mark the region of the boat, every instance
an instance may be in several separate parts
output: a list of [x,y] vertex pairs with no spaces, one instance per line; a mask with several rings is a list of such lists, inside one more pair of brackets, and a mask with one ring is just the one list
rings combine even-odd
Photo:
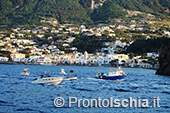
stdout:
[[77,80],[77,77],[73,77],[73,75],[70,76],[72,77],[67,76],[65,80]]
[[100,74],[99,72],[97,73],[96,74],[99,79],[104,79],[115,80],[119,80],[117,81],[121,80],[125,80],[124,79],[126,76],[125,72],[120,69],[122,68],[118,67],[118,69],[114,71],[110,70],[111,71],[107,74],[102,73]]
[[25,75],[29,76],[30,72],[27,72],[27,69],[24,69],[22,73],[21,74],[21,75]]
[[69,77],[71,78],[67,78],[64,80],[77,80],[77,77]]
[[65,76],[66,73],[64,69],[61,69],[60,74],[64,74]]
[[34,84],[40,84],[53,85],[57,85],[61,83],[64,78],[62,77],[53,77],[47,74],[43,74],[45,75],[40,75],[40,78],[36,78],[31,82]]
[[70,70],[70,73],[73,73],[74,71],[75,70]]

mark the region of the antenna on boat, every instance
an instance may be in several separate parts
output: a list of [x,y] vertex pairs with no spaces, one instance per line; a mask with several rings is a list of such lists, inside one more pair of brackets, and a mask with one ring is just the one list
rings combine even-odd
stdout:
[[100,73],[97,69],[95,70],[99,73]]

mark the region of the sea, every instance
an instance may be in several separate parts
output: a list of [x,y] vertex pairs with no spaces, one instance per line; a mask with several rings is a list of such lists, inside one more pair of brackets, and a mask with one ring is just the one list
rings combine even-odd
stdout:
[[[164,113],[170,113],[170,76],[155,75],[155,70],[135,68],[121,68],[126,74],[125,80],[121,81],[107,80],[98,79],[95,74],[98,72],[108,73],[111,70],[115,70],[117,67],[99,67],[77,66],[55,66],[33,65],[7,65],[1,64],[0,67],[0,113],[15,113],[19,112],[24,113],[92,113],[112,113],[123,112],[127,113],[136,112],[138,113],[143,112],[149,113],[153,112]],[[56,86],[52,85],[48,85],[32,84],[31,81],[41,75],[45,72],[54,77],[62,77],[66,78],[67,76],[71,77],[72,74],[77,77],[77,80],[63,80],[60,84]],[[147,99],[149,103],[149,107],[143,106],[136,106],[134,105],[130,106],[130,98],[137,100],[138,104],[142,103],[145,105],[147,104],[145,100]],[[63,105],[59,107],[54,105],[54,99],[61,98],[65,100],[59,100],[58,103]],[[30,76],[21,75],[23,69],[28,69]],[[59,73],[62,68],[66,71],[67,75],[62,75]],[[96,99],[98,103],[90,103],[92,99]],[[152,106],[153,101],[157,102],[156,106]],[[125,98],[124,105],[128,106],[122,106],[123,100]],[[73,73],[69,72],[74,69]],[[134,100],[131,104],[135,104]],[[111,107],[111,101],[113,105]]]

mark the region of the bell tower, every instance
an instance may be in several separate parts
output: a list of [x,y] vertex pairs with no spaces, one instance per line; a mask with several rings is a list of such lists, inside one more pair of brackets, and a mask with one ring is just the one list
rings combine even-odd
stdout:
[[91,0],[91,9],[95,9],[94,8],[95,1],[93,0]]

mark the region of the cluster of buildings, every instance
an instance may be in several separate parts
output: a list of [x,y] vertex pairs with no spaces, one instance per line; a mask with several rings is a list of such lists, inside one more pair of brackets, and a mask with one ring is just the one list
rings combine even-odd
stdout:
[[[55,54],[39,55],[32,55],[27,58],[26,58],[25,54],[20,53],[16,52],[12,52],[10,55],[10,58],[8,57],[0,57],[0,62],[3,63],[11,62],[15,64],[19,64],[36,65],[76,65],[95,66],[118,66],[133,67],[148,68],[153,69],[157,69],[159,65],[153,65],[147,61],[149,60],[147,59],[141,59],[141,56],[138,56],[131,59],[130,60],[129,55],[121,54],[116,54],[100,55],[100,53],[94,54],[89,54],[85,51],[83,55],[83,53],[75,52],[68,54],[59,54],[53,55]],[[151,57],[157,57],[157,55],[158,54],[154,54],[155,56],[149,56]],[[153,53],[148,53],[148,56],[151,54]],[[12,60],[10,60],[11,57]]]
[[[152,64],[147,61],[147,59],[141,59],[141,55],[130,59],[129,55],[121,54],[116,54],[122,51],[126,51],[126,48],[134,41],[126,42],[122,42],[126,37],[118,37],[114,30],[133,31],[142,31],[148,30],[152,32],[160,31],[157,29],[147,29],[143,26],[151,21],[142,21],[138,22],[132,19],[128,24],[119,24],[119,21],[117,24],[111,25],[100,24],[93,26],[78,25],[68,24],[58,25],[50,28],[48,27],[39,27],[29,28],[23,27],[13,28],[11,34],[10,32],[8,36],[4,33],[0,33],[0,51],[7,51],[11,54],[7,56],[0,55],[0,62],[7,62],[11,61],[15,63],[31,64],[52,65],[76,65],[103,66],[118,65],[134,67],[155,68]],[[102,43],[105,45],[105,48],[101,48],[101,50],[93,54],[88,54],[87,52],[83,53],[78,52],[76,47],[71,47],[70,44],[76,39],[75,35],[88,36],[92,36],[101,37],[105,36],[105,38],[116,37],[116,39],[114,42],[106,41]],[[35,37],[49,41],[53,42],[49,44],[46,43],[39,45]],[[158,54],[148,53],[148,57],[158,58]],[[162,35],[170,35],[170,31],[162,31]],[[64,50],[59,50],[58,44],[66,49]],[[72,53],[65,53],[65,50],[72,50]],[[132,35],[129,31],[126,36],[132,37]],[[54,35],[56,37],[61,37],[56,39],[55,41],[58,43],[54,43]],[[52,35],[50,36],[46,36],[47,33]],[[145,39],[148,39],[147,35]],[[49,23],[54,23],[53,21]],[[42,22],[46,22],[45,20]],[[120,20],[115,20],[118,21]]]

